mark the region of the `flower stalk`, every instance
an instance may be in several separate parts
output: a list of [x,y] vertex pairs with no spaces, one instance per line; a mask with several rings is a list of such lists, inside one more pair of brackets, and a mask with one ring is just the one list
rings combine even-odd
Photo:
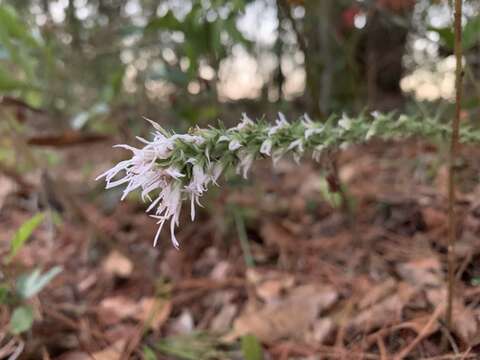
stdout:
[[[133,152],[131,158],[121,162],[97,178],[105,178],[107,189],[125,184],[122,200],[131,192],[139,190],[144,201],[150,202],[147,212],[158,221],[159,227],[153,243],[156,245],[164,224],[169,221],[171,241],[177,249],[180,245],[175,235],[175,229],[179,226],[180,214],[185,202],[190,202],[190,216],[194,221],[197,206],[201,206],[200,199],[212,184],[217,186],[220,176],[232,170],[246,178],[255,160],[261,158],[271,158],[275,164],[284,156],[291,155],[297,162],[307,154],[318,161],[322,154],[354,144],[365,142],[373,138],[392,139],[414,136],[425,138],[445,138],[451,134],[451,128],[434,120],[409,117],[405,115],[381,114],[376,112],[369,115],[362,115],[356,118],[331,116],[327,121],[313,121],[306,115],[290,123],[281,113],[273,125],[263,120],[253,121],[245,115],[237,126],[227,129],[222,126],[205,128],[194,128],[187,134],[175,134],[167,131],[155,122],[149,120],[154,130],[152,140],[138,138],[144,147],[138,148],[123,144],[116,146]],[[467,142],[480,142],[480,133],[463,127],[460,132],[461,140]]]

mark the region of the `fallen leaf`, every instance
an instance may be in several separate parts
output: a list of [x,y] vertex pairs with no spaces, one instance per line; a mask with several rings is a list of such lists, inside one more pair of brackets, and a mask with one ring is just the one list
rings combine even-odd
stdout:
[[183,310],[181,314],[175,319],[173,321],[170,327],[170,331],[178,335],[179,334],[188,334],[192,332],[194,328],[194,320],[192,315],[190,311],[186,310]]
[[373,305],[387,296],[393,292],[396,288],[397,283],[393,278],[389,278],[381,283],[375,286],[367,292],[365,296],[359,301],[358,307],[362,310]]
[[132,319],[147,325],[154,330],[159,330],[168,318],[172,309],[172,303],[168,300],[145,297],[139,300],[138,302],[124,296],[116,296],[102,300],[100,304],[97,312],[100,322],[106,325],[112,325],[127,319]]
[[61,354],[59,357],[56,357],[57,360],[90,360],[92,359],[90,355],[88,353],[77,351],[69,351],[69,352]]
[[248,269],[246,273],[247,280],[254,286],[255,291],[259,298],[266,302],[276,301],[285,291],[293,287],[296,279],[291,274],[274,271],[265,271],[261,272],[255,269]]
[[401,314],[404,307],[415,293],[416,292],[415,288],[405,283],[400,283],[396,292],[374,305],[362,311],[350,321],[349,327],[362,331],[368,332],[373,329],[388,325],[393,323],[397,320],[401,318]]
[[331,287],[323,287],[312,285],[303,285],[292,290],[291,294],[282,301],[275,303],[267,303],[264,307],[259,310],[246,313],[237,318],[234,323],[234,330],[225,339],[232,340],[240,336],[250,333],[258,337],[261,341],[268,342],[273,342],[283,338],[300,338],[305,335],[309,327],[315,320],[318,314],[333,304],[338,299],[338,293]]
[[441,264],[437,257],[428,257],[426,258],[417,259],[406,263],[402,263],[397,266],[397,270],[400,276],[407,282],[415,287],[422,288],[427,286],[432,287],[437,287],[443,285],[443,278]]
[[97,316],[99,317],[99,321],[106,325],[111,325],[119,322],[127,318],[134,318],[138,309],[138,304],[129,298],[122,296],[115,296],[104,299],[100,302],[99,307],[97,311]]
[[421,209],[422,215],[426,225],[427,229],[430,230],[442,227],[446,229],[447,220],[447,216],[445,212],[433,207],[425,207]]
[[0,175],[0,210],[1,210],[5,201],[8,195],[16,189],[16,185],[13,181],[6,177]]
[[335,322],[330,318],[322,318],[317,320],[313,323],[312,328],[306,340],[310,343],[315,344],[321,344],[328,338],[335,328]]
[[478,342],[479,331],[479,327],[478,320],[475,314],[471,308],[467,307],[463,304],[463,300],[459,299],[454,302],[452,317],[453,332],[468,346],[473,346],[477,344],[473,343],[476,339]]
[[238,306],[235,304],[226,304],[220,311],[212,320],[210,327],[210,330],[221,333],[226,331],[231,328],[232,321],[238,310]]
[[222,280],[226,279],[229,274],[230,273],[232,268],[231,264],[227,261],[219,261],[212,270],[210,274],[210,277],[215,280]]
[[105,273],[116,276],[124,278],[128,278],[131,274],[133,269],[133,265],[130,259],[129,259],[118,251],[112,251],[107,257],[104,262],[102,267]]
[[106,348],[98,352],[93,353],[92,355],[93,359],[98,360],[120,360],[124,349],[127,342],[125,339],[122,339],[117,341],[113,344]]
[[172,310],[172,305],[171,301],[162,299],[150,298],[142,298],[138,305],[139,308],[135,316],[136,319],[144,323],[149,325],[152,330],[158,331],[168,318]]

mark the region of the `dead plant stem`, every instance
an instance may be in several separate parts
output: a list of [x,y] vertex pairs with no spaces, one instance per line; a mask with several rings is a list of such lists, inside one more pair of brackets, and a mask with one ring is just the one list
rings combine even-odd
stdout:
[[448,283],[447,298],[446,321],[447,328],[451,330],[452,324],[452,318],[454,294],[455,282],[455,255],[454,248],[456,236],[456,226],[455,199],[455,167],[458,154],[459,140],[459,130],[461,110],[462,90],[462,79],[463,75],[462,64],[462,29],[461,25],[462,13],[462,0],[455,0],[454,30],[455,32],[455,55],[456,59],[455,84],[456,92],[455,115],[452,124],[452,132],[449,157],[448,195],[448,217],[449,221],[448,242]]

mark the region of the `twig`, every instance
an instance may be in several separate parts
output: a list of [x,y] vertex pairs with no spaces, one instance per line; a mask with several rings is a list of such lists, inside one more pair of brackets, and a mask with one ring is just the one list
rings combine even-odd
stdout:
[[455,19],[454,23],[455,33],[455,52],[456,62],[455,81],[456,93],[455,116],[452,123],[452,132],[449,159],[448,194],[448,224],[449,228],[448,237],[448,284],[447,299],[446,322],[447,328],[451,329],[452,323],[452,319],[455,277],[455,256],[454,249],[456,234],[456,216],[454,207],[455,201],[455,164],[458,152],[460,119],[462,92],[462,45],[461,41],[462,35],[461,19],[462,15],[462,0],[455,0]]
[[430,329],[438,319],[443,311],[444,307],[444,303],[437,306],[437,307],[428,322],[414,340],[395,356],[393,360],[401,360],[405,358],[422,340],[430,334]]

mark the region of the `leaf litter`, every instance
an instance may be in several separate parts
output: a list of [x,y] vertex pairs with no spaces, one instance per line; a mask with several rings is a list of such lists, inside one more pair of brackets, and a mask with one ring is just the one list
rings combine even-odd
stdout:
[[[440,170],[435,178],[409,175],[411,168],[405,165],[405,156],[412,144],[404,142],[392,147],[382,142],[346,149],[339,158],[340,175],[355,203],[355,220],[353,225],[342,212],[322,197],[324,189],[318,186],[321,176],[315,164],[296,165],[283,160],[273,174],[269,165],[259,165],[254,174],[257,180],[247,186],[232,187],[227,194],[207,199],[200,223],[184,228],[177,234],[183,245],[180,251],[172,250],[165,237],[157,249],[150,246],[150,235],[154,228],[134,199],[117,207],[103,207],[110,200],[99,198],[96,203],[73,194],[74,207],[86,216],[79,218],[65,216],[63,223],[55,224],[55,242],[46,248],[48,234],[43,225],[34,231],[13,262],[20,269],[34,264],[46,269],[60,266],[65,270],[31,303],[37,316],[32,331],[35,341],[24,343],[23,356],[34,359],[43,351],[52,359],[141,359],[145,346],[162,359],[243,359],[242,345],[260,343],[264,359],[391,359],[435,359],[446,353],[453,358],[473,359],[480,349],[480,291],[479,242],[478,187],[462,195],[458,210],[464,215],[459,230],[458,268],[453,329],[447,330],[444,324],[446,280],[445,257],[446,212],[443,190],[444,174]],[[15,186],[7,185],[1,192],[0,251],[8,255],[10,239],[17,228],[36,213],[36,208],[19,202]],[[10,354],[22,344],[6,331],[10,317],[5,306],[0,307],[0,354]],[[240,207],[254,265],[247,268],[230,206]],[[82,182],[82,176],[65,162],[72,189],[78,186],[95,191],[95,184]],[[417,156],[428,165],[429,157],[419,148]],[[67,156],[81,157],[73,147]],[[476,150],[464,149],[471,158]],[[34,185],[29,196],[34,197],[37,190]],[[103,144],[91,144],[101,150]]]

